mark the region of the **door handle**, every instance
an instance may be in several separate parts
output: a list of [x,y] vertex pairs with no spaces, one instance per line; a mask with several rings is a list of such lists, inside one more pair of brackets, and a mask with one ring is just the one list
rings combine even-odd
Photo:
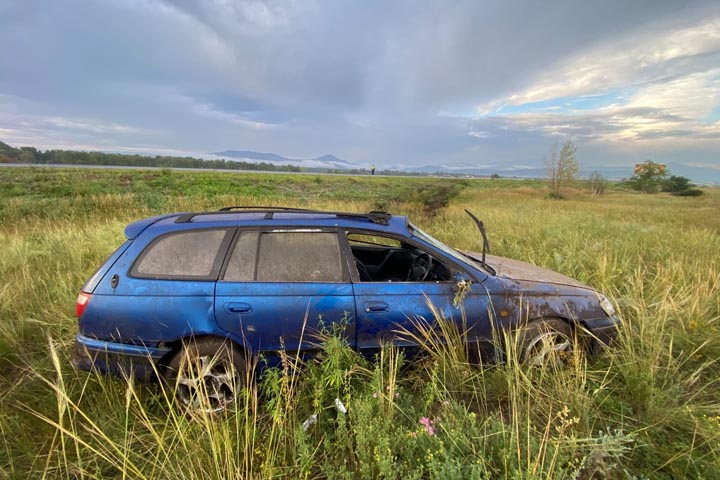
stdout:
[[252,312],[252,308],[250,304],[242,302],[231,302],[229,303],[225,303],[223,307],[226,313],[248,313]]
[[364,308],[366,313],[387,311],[389,307],[387,303],[379,301],[372,301],[364,303]]

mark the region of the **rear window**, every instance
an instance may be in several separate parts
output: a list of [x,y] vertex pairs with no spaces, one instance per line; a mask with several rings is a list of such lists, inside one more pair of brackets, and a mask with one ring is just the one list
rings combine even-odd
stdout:
[[207,279],[217,275],[222,259],[218,254],[221,246],[228,233],[226,229],[208,229],[179,232],[162,236],[152,242],[143,252],[135,263],[131,272],[132,276],[155,278],[174,278]]

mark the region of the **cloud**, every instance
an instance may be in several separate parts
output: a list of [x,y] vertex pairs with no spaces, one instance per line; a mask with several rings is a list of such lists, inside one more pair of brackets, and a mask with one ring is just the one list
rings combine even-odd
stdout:
[[467,134],[473,137],[484,139],[492,138],[493,136],[494,135],[489,132],[485,131],[474,130],[472,130]]
[[607,152],[620,149],[640,155],[651,153],[655,155],[681,154],[686,157],[696,155],[700,149],[717,153],[720,136],[720,121],[714,116],[720,108],[720,16],[681,27],[647,28],[642,32],[633,31],[589,49],[579,51],[543,74],[525,88],[478,106],[479,117],[476,122],[490,118],[507,126],[510,131],[522,130],[541,133],[548,139],[572,138],[583,146]]
[[409,0],[328,1],[260,0],[108,0],[101,2],[39,0],[4,4],[0,10],[0,53],[4,60],[0,83],[0,140],[48,147],[71,144],[138,151],[215,151],[232,148],[276,152],[291,157],[313,157],[330,152],[359,162],[407,165],[449,161],[505,163],[509,166],[537,163],[554,140],[571,135],[581,144],[580,155],[590,151],[598,157],[624,148],[628,158],[664,150],[692,156],[699,147],[718,154],[718,69],[720,8],[712,1],[675,2],[654,0],[593,2],[557,1],[478,2],[473,0],[413,2]]
[[582,142],[641,142],[662,139],[690,145],[699,140],[720,138],[720,121],[710,122],[704,121],[720,104],[720,69],[713,69],[706,72],[689,74],[664,83],[657,83],[637,88],[636,92],[617,103],[593,110],[577,109],[571,106],[560,111],[549,111],[543,108],[520,113],[496,114],[491,117],[514,127],[531,131],[540,130],[551,136],[570,137]]
[[114,123],[107,123],[100,120],[89,120],[82,121],[72,120],[60,117],[46,117],[48,118],[35,119],[35,123],[41,126],[47,126],[61,130],[85,132],[95,134],[107,134],[105,133],[133,135],[140,134],[146,135],[154,132],[150,130],[138,128],[127,125],[122,125]]
[[534,102],[546,101],[553,98],[603,94],[617,88],[661,86],[678,81],[678,77],[691,76],[696,73],[702,74],[717,67],[720,56],[720,17],[678,29],[668,28],[639,33],[632,32],[621,39],[606,42],[597,47],[577,53],[546,73],[531,85],[506,97],[478,106],[477,110],[484,115],[507,105],[518,105]]

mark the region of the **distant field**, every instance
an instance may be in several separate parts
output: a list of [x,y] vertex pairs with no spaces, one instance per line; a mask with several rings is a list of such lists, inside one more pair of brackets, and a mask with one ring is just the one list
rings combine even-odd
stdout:
[[[0,478],[443,478],[720,478],[720,189],[705,189],[705,196],[694,198],[636,194],[614,187],[604,196],[593,196],[581,185],[569,192],[568,200],[550,200],[543,181],[299,175],[123,170],[8,168],[0,173]],[[616,347],[595,363],[580,362],[561,372],[525,370],[513,362],[481,369],[467,365],[449,351],[436,350],[423,362],[409,366],[390,348],[374,363],[358,358],[336,338],[328,338],[323,354],[297,378],[287,371],[272,371],[260,381],[260,395],[247,397],[232,414],[219,418],[189,418],[172,409],[162,389],[73,371],[68,359],[76,329],[74,301],[86,278],[122,240],[124,225],[141,217],[173,211],[211,210],[230,205],[277,205],[358,211],[381,209],[411,216],[420,227],[456,248],[480,250],[479,234],[462,209],[468,208],[485,221],[493,253],[534,263],[579,279],[610,295],[625,321]],[[300,424],[313,412],[320,412],[318,425],[304,432]],[[423,416],[435,421],[435,434],[430,436],[419,422]],[[331,406],[337,396],[349,407],[346,417]]]

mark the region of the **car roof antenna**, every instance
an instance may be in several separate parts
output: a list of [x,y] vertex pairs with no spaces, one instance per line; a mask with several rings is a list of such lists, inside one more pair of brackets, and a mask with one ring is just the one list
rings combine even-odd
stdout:
[[490,248],[485,228],[484,223],[480,220],[472,213],[468,210],[464,209],[467,214],[471,217],[476,224],[481,234],[483,241],[482,259],[482,263],[483,267],[487,267],[486,262],[486,252],[490,254]]

